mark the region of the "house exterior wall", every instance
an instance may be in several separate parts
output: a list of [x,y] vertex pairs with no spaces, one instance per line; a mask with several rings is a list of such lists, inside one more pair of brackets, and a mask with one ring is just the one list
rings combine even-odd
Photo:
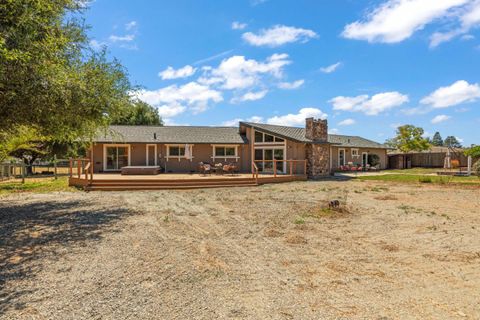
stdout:
[[[331,146],[331,161],[332,171],[339,170],[339,149],[345,149],[345,164],[351,162],[354,164],[360,164],[361,166],[362,160],[362,153],[375,154],[379,156],[380,160],[380,169],[385,169],[388,167],[388,163],[387,150],[385,149],[365,148],[361,148],[343,147]],[[358,149],[358,157],[352,156],[352,149]]]
[[[157,160],[157,165],[165,168],[167,172],[174,172],[187,173],[193,171],[198,171],[198,162],[207,162],[212,163],[213,149],[212,144],[193,144],[192,153],[193,157],[192,161],[184,158],[166,158],[167,154],[167,144],[150,144],[157,146],[155,156]],[[240,158],[239,159],[219,158],[214,159],[216,163],[238,163],[239,170],[243,172],[248,172],[250,168],[249,164],[250,162],[248,145],[237,145],[237,154]],[[129,144],[130,160],[130,165],[135,166],[145,166],[147,162],[146,152],[147,144],[142,143]],[[96,143],[93,148],[94,162],[94,172],[104,172],[104,147],[110,145],[116,144],[110,144]]]

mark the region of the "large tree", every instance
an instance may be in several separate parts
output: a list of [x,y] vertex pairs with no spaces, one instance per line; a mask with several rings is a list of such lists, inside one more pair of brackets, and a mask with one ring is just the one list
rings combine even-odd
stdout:
[[115,125],[156,125],[163,126],[163,122],[156,108],[144,102],[140,101],[135,101],[130,105],[126,106],[120,113],[113,118],[111,123]]
[[397,128],[396,135],[394,138],[387,140],[386,144],[391,147],[395,148],[405,153],[413,151],[422,151],[427,150],[431,147],[427,139],[423,137],[424,131],[422,128],[411,125],[404,125]]
[[462,146],[461,144],[455,136],[447,136],[449,137],[445,138],[444,143],[445,146],[455,148],[461,148]]
[[434,135],[431,141],[431,144],[435,146],[443,146],[444,144],[444,142],[439,132],[437,130]]
[[23,125],[36,128],[39,134],[61,141],[73,141],[80,137],[92,135],[101,126],[105,126],[114,118],[121,108],[130,105],[132,89],[124,69],[116,60],[108,61],[105,51],[96,52],[88,47],[88,40],[85,33],[86,27],[80,18],[85,3],[80,0],[2,0],[0,6],[0,130],[6,132]]

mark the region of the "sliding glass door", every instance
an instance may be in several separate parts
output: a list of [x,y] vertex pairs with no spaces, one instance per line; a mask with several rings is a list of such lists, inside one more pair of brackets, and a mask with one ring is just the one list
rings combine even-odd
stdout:
[[128,162],[129,156],[129,146],[106,146],[106,157],[105,170],[110,170],[112,171],[119,170],[123,167],[128,166],[129,160]]
[[[255,163],[259,169],[260,172],[273,172],[274,166],[273,160],[284,160],[284,148],[255,148],[255,158],[256,162]],[[276,163],[276,167],[277,173],[284,173],[284,161],[280,161]]]

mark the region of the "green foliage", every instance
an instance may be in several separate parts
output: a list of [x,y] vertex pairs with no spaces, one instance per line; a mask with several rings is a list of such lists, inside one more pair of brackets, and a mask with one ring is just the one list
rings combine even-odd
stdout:
[[61,177],[57,179],[50,178],[32,179],[27,179],[24,184],[19,181],[15,181],[7,182],[0,184],[0,196],[9,194],[13,193],[28,192],[43,193],[63,191],[64,192],[68,191],[73,192],[78,190],[73,187],[69,187],[67,177]]
[[380,164],[380,157],[376,154],[368,154],[368,163],[372,166],[374,167]]
[[0,130],[5,132],[22,125],[36,127],[39,133],[58,141],[73,141],[81,137],[91,137],[99,127],[107,125],[117,114],[122,107],[130,104],[132,89],[124,69],[116,60],[112,61],[107,60],[105,51],[97,52],[89,49],[85,26],[79,18],[85,1],[71,0],[8,0],[0,2],[0,117]]
[[474,159],[480,159],[480,146],[474,146],[464,151],[464,153],[466,156],[470,156]]
[[419,182],[422,183],[432,183],[432,178],[428,176],[422,176],[419,178]]
[[387,140],[386,144],[391,147],[398,149],[405,153],[413,151],[422,151],[427,150],[431,147],[427,139],[423,138],[424,131],[422,128],[411,125],[404,125],[397,128],[396,137],[391,139]]
[[140,101],[136,101],[130,105],[126,106],[120,113],[120,114],[113,118],[111,123],[115,125],[154,125],[163,126],[163,122],[161,118],[158,113],[157,109],[144,102]]
[[452,136],[448,136],[445,140],[444,142],[444,146],[455,148],[461,148],[462,146],[460,142],[458,141],[456,137]]
[[[47,153],[45,147],[48,141],[48,138],[39,134],[38,130],[32,127],[20,126],[16,130],[7,132],[9,133],[2,132],[0,136],[0,161],[5,159],[10,156],[25,160],[31,160],[32,163],[38,157]],[[29,164],[29,161],[25,162]]]
[[444,144],[444,142],[439,132],[437,130],[434,135],[431,141],[431,144],[435,146],[443,146]]

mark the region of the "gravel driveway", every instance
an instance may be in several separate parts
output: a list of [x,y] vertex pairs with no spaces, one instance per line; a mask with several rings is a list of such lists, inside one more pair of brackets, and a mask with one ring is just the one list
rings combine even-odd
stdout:
[[[398,185],[372,181],[301,182],[246,188],[177,191],[20,194],[0,198],[0,319],[380,319],[480,319],[480,189],[425,185]],[[342,204],[338,212],[325,209],[327,200],[339,199]]]

